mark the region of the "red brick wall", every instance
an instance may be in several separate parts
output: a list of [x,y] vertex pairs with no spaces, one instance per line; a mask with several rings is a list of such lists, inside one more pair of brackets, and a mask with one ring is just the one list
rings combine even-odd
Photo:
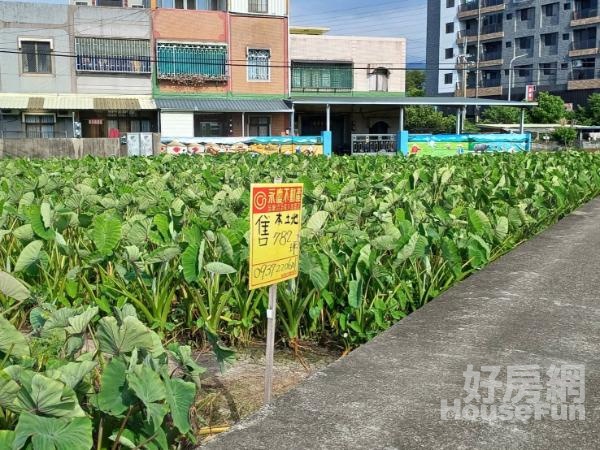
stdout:
[[[283,95],[287,94],[288,71],[286,62],[288,58],[287,19],[274,17],[259,17],[235,15],[231,15],[231,41],[230,52],[232,61],[234,65],[230,68],[232,76],[232,92],[236,93],[264,95],[266,94]],[[267,49],[271,50],[271,66],[271,82],[247,82],[247,48]]]

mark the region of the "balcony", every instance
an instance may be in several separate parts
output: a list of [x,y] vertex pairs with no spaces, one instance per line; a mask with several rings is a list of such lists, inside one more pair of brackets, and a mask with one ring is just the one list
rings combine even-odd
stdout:
[[500,79],[482,79],[479,83],[479,88],[477,88],[473,80],[469,80],[465,90],[461,82],[457,83],[456,87],[455,96],[460,97],[482,97],[503,96],[503,90]]
[[595,39],[583,39],[581,40],[576,40],[571,43],[569,54],[570,57],[579,57],[583,56],[594,55],[598,53],[598,41]]
[[467,18],[479,16],[477,15],[481,14],[485,14],[504,11],[506,7],[504,0],[482,0],[478,1],[469,1],[460,5],[459,7],[458,18],[462,20]]
[[570,80],[568,82],[568,90],[577,90],[600,89],[600,74],[595,68],[589,67],[585,67],[578,69],[574,69],[570,76]]
[[469,43],[472,42],[476,42],[479,40],[480,42],[493,40],[498,39],[502,39],[504,35],[503,27],[501,23],[491,24],[481,26],[481,33],[478,38],[478,29],[476,28],[467,29],[459,31],[457,37],[457,42],[460,44],[464,44],[465,40]]
[[496,50],[494,51],[483,52],[480,57],[479,66],[480,68],[501,65],[503,64],[502,50]]
[[590,25],[600,23],[600,16],[598,8],[587,8],[574,11],[572,19],[570,25],[573,27],[585,25]]

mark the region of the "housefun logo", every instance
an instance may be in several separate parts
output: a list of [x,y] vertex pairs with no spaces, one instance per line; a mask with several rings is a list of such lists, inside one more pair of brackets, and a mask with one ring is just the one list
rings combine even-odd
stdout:
[[[552,365],[546,370],[538,365],[507,366],[505,371],[502,366],[481,366],[477,372],[471,364],[463,373],[466,396],[452,401],[441,400],[441,419],[445,421],[454,420],[479,421],[486,422],[507,421],[524,422],[545,420],[558,421],[585,421],[585,365]],[[506,375],[501,378],[501,373]]]

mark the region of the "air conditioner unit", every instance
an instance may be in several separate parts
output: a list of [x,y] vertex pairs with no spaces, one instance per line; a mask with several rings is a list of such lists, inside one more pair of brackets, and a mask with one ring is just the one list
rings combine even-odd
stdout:
[[0,112],[0,114],[5,115],[17,115],[17,117],[20,113],[20,111],[19,110],[9,109],[1,109]]
[[92,0],[75,0],[74,4],[78,6],[91,6],[92,4]]
[[144,1],[142,0],[130,0],[128,3],[128,5],[132,8],[145,8]]

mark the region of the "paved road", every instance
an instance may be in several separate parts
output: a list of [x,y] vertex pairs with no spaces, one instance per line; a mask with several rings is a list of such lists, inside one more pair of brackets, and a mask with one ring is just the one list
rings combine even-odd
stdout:
[[[439,449],[592,449],[600,446],[600,199],[590,203],[549,230],[449,291],[381,336],[332,365],[209,445],[208,449],[397,449],[412,448]],[[571,403],[571,412],[579,419],[577,374],[561,376],[560,367],[585,364],[585,420],[553,420],[542,405],[537,406],[540,415],[545,412],[542,420],[507,421],[511,410],[505,408],[503,418],[483,420],[441,420],[441,401],[459,399],[466,405],[465,378],[463,374],[471,364],[476,372],[483,366],[503,366],[496,379],[504,385],[498,389],[494,405],[502,406],[508,366],[540,365],[541,383],[547,382],[547,371],[553,365],[559,369],[551,379],[572,382],[565,401]],[[516,387],[518,375],[534,377],[525,391],[511,389],[510,398],[518,404],[521,419],[530,413],[526,401],[535,401],[536,370],[531,373],[512,373]],[[480,384],[479,394],[486,396],[488,384]],[[490,372],[481,372],[481,380],[488,380]],[[542,385],[542,400],[549,391]],[[554,412],[559,416],[561,411],[556,405]]]

